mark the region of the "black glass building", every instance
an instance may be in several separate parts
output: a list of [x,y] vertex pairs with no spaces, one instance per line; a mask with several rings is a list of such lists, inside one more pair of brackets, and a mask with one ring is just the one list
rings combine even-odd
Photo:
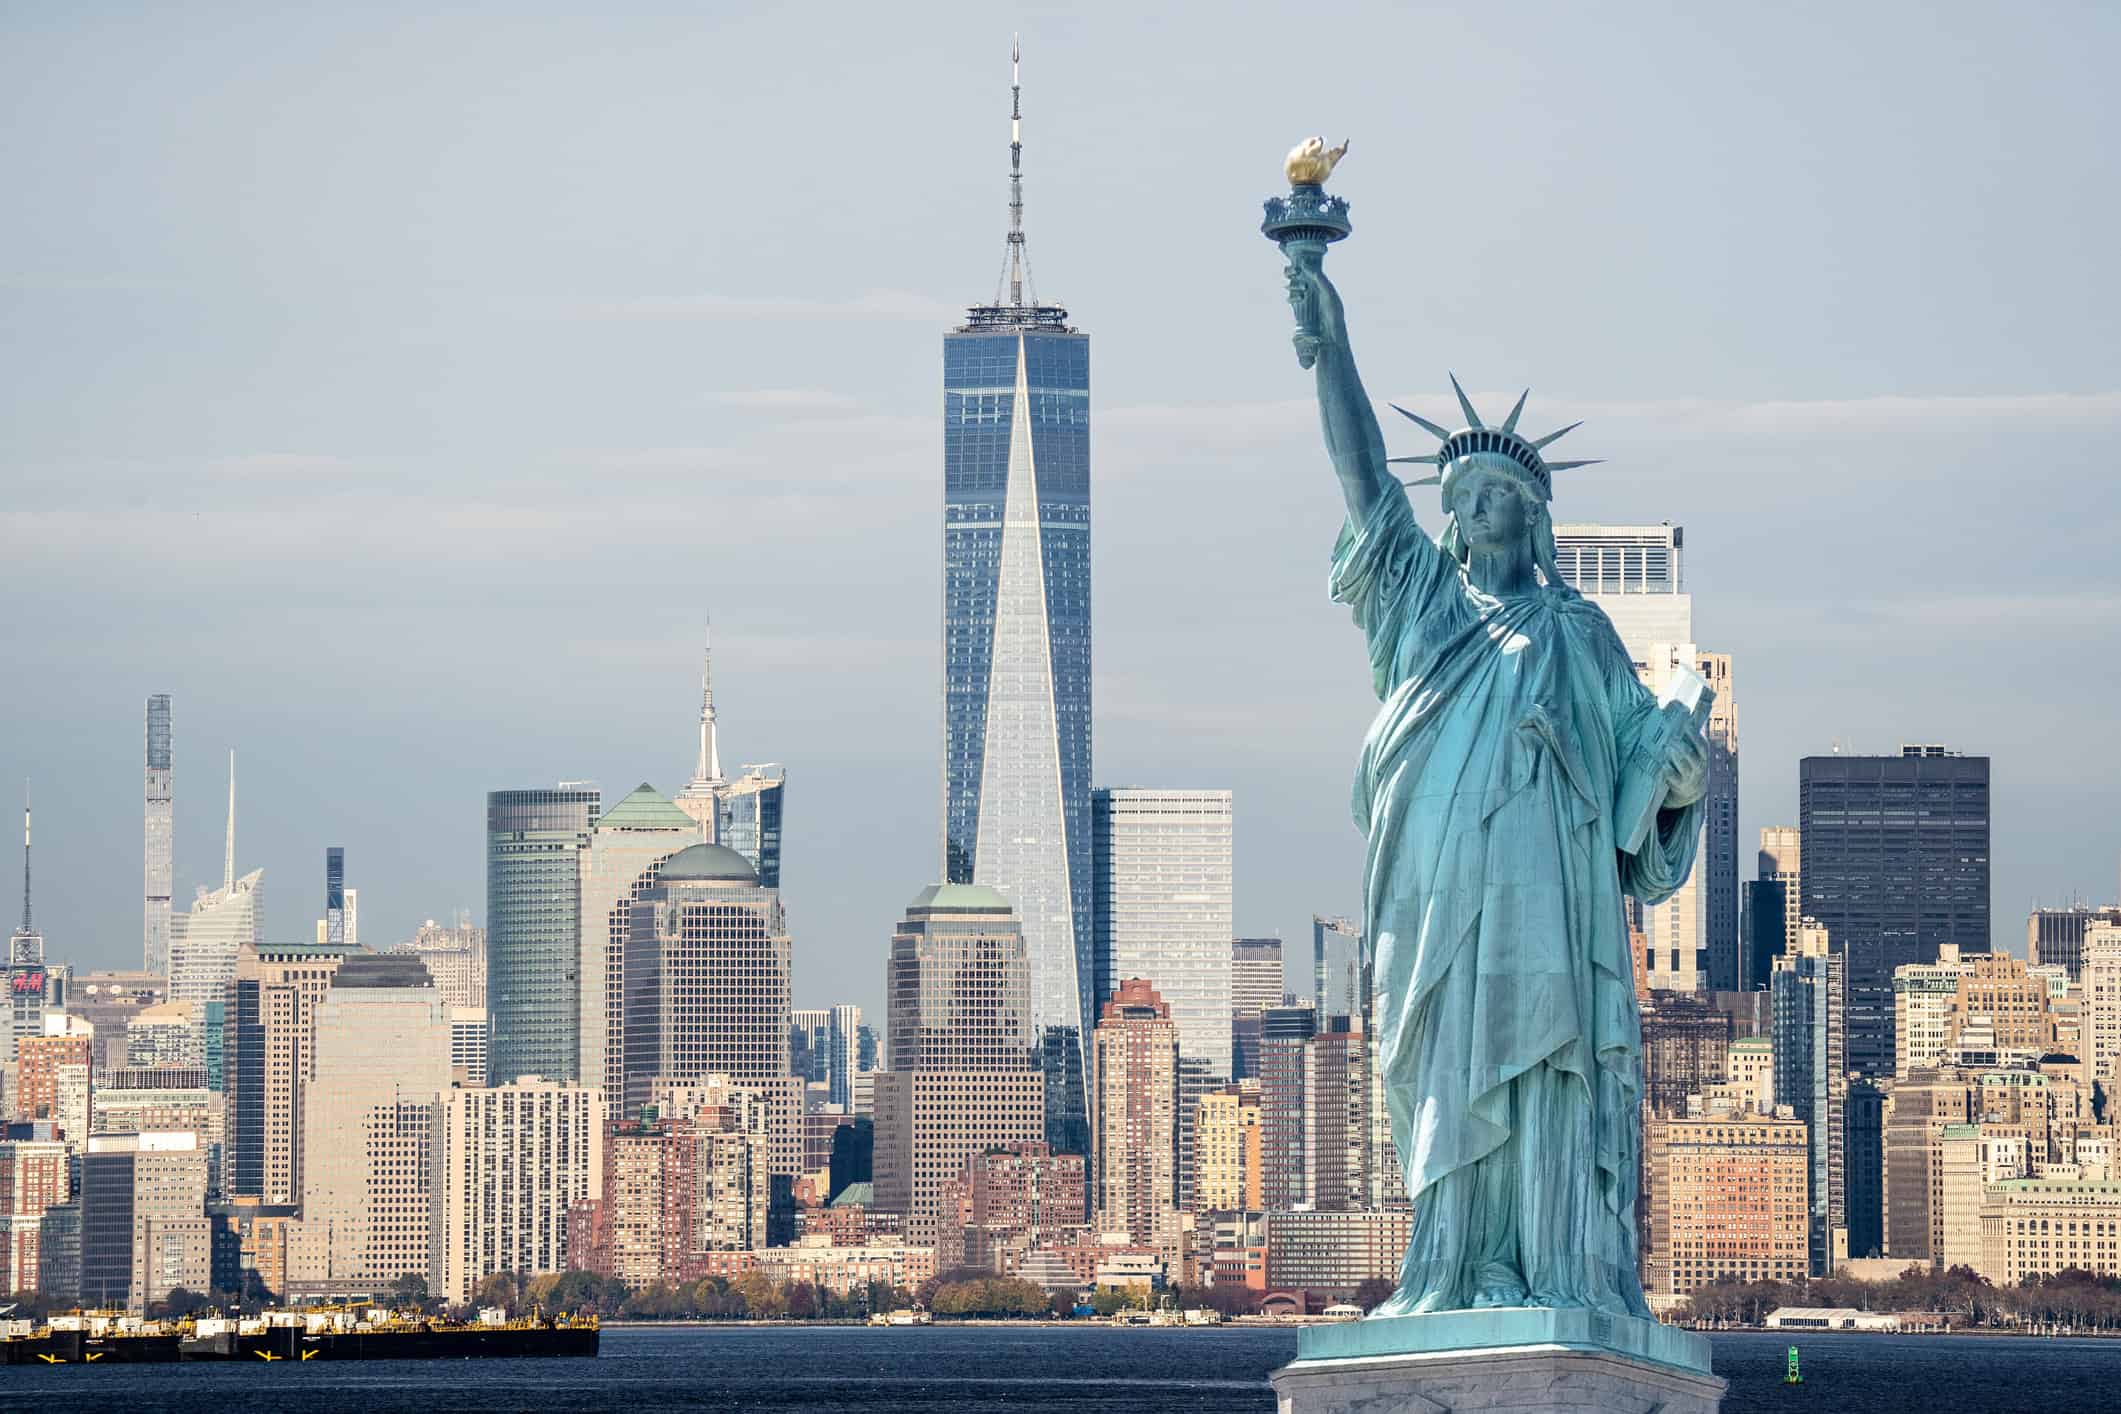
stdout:
[[1988,757],[1953,754],[1940,746],[1908,746],[1895,756],[1831,755],[1800,761],[1801,913],[1827,928],[1831,948],[1847,960],[1847,1066],[1871,1081],[1891,1081],[1896,1069],[1892,972],[1904,964],[1936,962],[1940,946],[1953,943],[1966,955],[1990,950],[1990,763]]

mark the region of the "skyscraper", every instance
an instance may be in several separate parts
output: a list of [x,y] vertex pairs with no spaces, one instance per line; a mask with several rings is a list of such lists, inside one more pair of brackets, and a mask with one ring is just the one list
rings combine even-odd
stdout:
[[171,732],[171,700],[168,694],[155,694],[146,699],[145,752],[145,885],[143,971],[166,979],[170,974],[171,903],[173,876],[173,810]]
[[[594,821],[587,843],[580,852],[579,1033],[579,1073],[586,1083],[600,1087],[606,1095],[624,1097],[625,951],[632,924],[632,904],[655,886],[662,863],[689,846],[703,842],[711,832],[691,814],[644,782]],[[515,1075],[495,1073],[504,1084]]]
[[1093,1038],[1095,1062],[1095,1211],[1100,1234],[1126,1233],[1131,1242],[1156,1242],[1179,1199],[1179,1060],[1184,1039],[1169,1007],[1145,979],[1123,979],[1105,1005]]
[[1277,938],[1234,938],[1231,943],[1230,970],[1231,1007],[1234,1015],[1263,1012],[1268,1008],[1282,1005],[1286,994],[1282,939]]
[[1231,791],[1105,787],[1093,792],[1093,855],[1096,985],[1101,1008],[1124,977],[1145,980],[1168,1008],[1179,1035],[1179,1182],[1182,1201],[1191,1188],[1193,1115],[1199,1098],[1231,1078],[1231,937],[1233,930],[1233,824]]
[[491,1025],[489,1073],[507,1080],[531,1073],[549,1079],[579,1079],[580,850],[585,847],[600,804],[600,791],[586,783],[564,783],[553,789],[495,791],[488,794],[487,843],[487,1001]]
[[344,852],[342,847],[327,847],[326,852],[325,885],[325,936],[323,940],[328,946],[343,947],[346,941],[346,902]]
[[1334,1017],[1367,1021],[1370,986],[1360,926],[1349,918],[1313,915],[1313,1005],[1320,1032],[1335,1026]]
[[1703,836],[1696,874],[1702,881],[1704,933],[1708,970],[1705,984],[1710,990],[1733,991],[1743,987],[1740,926],[1738,857],[1739,767],[1738,716],[1731,654],[1698,652],[1696,669],[1716,694],[1706,727],[1708,750],[1708,780],[1703,802]]
[[1825,930],[1807,929],[1798,952],[1784,957],[1772,979],[1775,1104],[1788,1106],[1807,1127],[1809,1154],[1809,1247],[1812,1274],[1825,1275],[1848,1256],[1847,1103],[1849,1086],[1844,955],[1828,951]]
[[299,1203],[303,1191],[300,1148],[305,1087],[316,1080],[315,1015],[345,954],[327,944],[297,942],[278,945],[251,944],[240,949],[228,995],[229,1010],[224,1025],[224,1071],[227,1147],[222,1188],[227,1195],[253,1197],[274,1205]]
[[1087,1128],[1082,1108],[1085,1018],[1093,1015],[1091,812],[1091,626],[1088,341],[1059,304],[1041,303],[1031,282],[1022,223],[1020,89],[1012,73],[1010,218],[1004,288],[944,339],[943,641],[945,680],[942,872],[947,883],[990,885],[1010,900],[1021,922],[1031,970],[1032,1007],[1056,1112],[1047,1115],[1056,1151],[1081,1152]]
[[1941,746],[1907,746],[1896,756],[1817,755],[1800,761],[1801,913],[1825,927],[1836,951],[1846,956],[1848,1003],[1848,1066],[1870,1080],[1890,1081],[1895,1061],[1892,976],[1901,965],[1936,962],[1940,944],[1956,944],[1964,956],[1990,950],[1989,758],[1951,753]]
[[[1710,959],[1712,934],[1720,939],[1726,959],[1736,959],[1736,715],[1729,697],[1732,667],[1728,655],[1702,654],[1695,645],[1690,596],[1685,587],[1683,527],[1662,525],[1556,525],[1557,565],[1567,583],[1606,612],[1634,662],[1640,679],[1653,693],[1662,692],[1675,671],[1683,667],[1707,677],[1720,693],[1708,728],[1711,746],[1709,796],[1704,800],[1702,845],[1694,872],[1666,902],[1640,911],[1648,985],[1657,990],[1698,991],[1720,976]],[[1710,867],[1718,871],[1718,883],[1709,883]],[[1727,912],[1728,930],[1716,930]]]
[[20,927],[10,936],[6,960],[7,1018],[8,1030],[0,1050],[11,1061],[22,1038],[42,1036],[52,980],[45,965],[45,940],[34,926],[32,908],[31,845],[31,810],[25,795],[23,866],[22,919]]
[[602,1198],[604,1125],[604,1096],[595,1089],[527,1078],[490,1089],[454,1089],[445,1094],[436,1199],[440,1229],[435,1238],[439,1292],[452,1302],[467,1303],[484,1277],[506,1271],[522,1278],[566,1269],[566,1215],[573,1204]]
[[210,892],[202,886],[188,914],[174,915],[170,921],[170,1000],[190,1003],[193,1015],[211,1030],[219,1017],[227,984],[233,979],[238,951],[246,944],[256,944],[260,929],[259,891],[263,870],[255,870],[239,878],[235,875],[235,757],[231,750],[227,825],[222,887]]
[[944,1182],[960,1173],[967,1158],[995,1145],[1043,1137],[1045,1087],[1033,1064],[1037,1050],[1024,937],[1008,901],[992,888],[967,884],[926,887],[914,898],[893,935],[886,973],[890,1069],[874,1075],[874,1178],[876,1208],[904,1216],[908,1237],[918,1246],[935,1242],[940,1198]]
[[772,1173],[794,1175],[800,1171],[801,1080],[790,1076],[789,1036],[791,947],[778,894],[760,885],[748,861],[726,847],[697,842],[661,862],[658,880],[633,900],[623,965],[623,1106],[629,1115],[651,1100],[658,1084],[694,1082],[716,1073],[762,1097],[771,1111]]
[[325,1233],[325,1266],[308,1268],[289,1282],[311,1292],[368,1293],[410,1272],[434,1278],[436,1196],[444,1106],[452,1086],[448,1009],[417,958],[396,954],[357,953],[342,960],[314,1014],[314,1082],[303,1088],[300,1151],[303,1219]]

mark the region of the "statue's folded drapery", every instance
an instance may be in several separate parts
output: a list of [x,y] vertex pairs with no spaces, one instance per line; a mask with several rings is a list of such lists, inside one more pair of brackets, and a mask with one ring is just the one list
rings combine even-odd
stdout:
[[1532,1303],[1646,1314],[1635,1266],[1635,1209],[1639,1155],[1640,1033],[1622,891],[1654,904],[1678,889],[1693,865],[1700,806],[1664,810],[1638,853],[1618,853],[1613,815],[1622,784],[1636,774],[1670,771],[1656,706],[1609,621],[1595,605],[1559,586],[1498,599],[1481,592],[1418,526],[1404,497],[1389,494],[1339,538],[1330,588],[1364,629],[1381,709],[1366,739],[1354,791],[1354,816],[1368,837],[1364,917],[1374,952],[1378,1052],[1394,1138],[1415,1205],[1415,1236],[1391,1312]]

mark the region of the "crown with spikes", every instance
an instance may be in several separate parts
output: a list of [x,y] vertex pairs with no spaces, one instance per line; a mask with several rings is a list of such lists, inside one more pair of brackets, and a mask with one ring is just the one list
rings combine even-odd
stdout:
[[1551,501],[1551,473],[1596,464],[1603,459],[1546,461],[1540,451],[1582,424],[1578,421],[1535,440],[1522,436],[1515,430],[1530,390],[1523,392],[1500,427],[1490,427],[1482,421],[1453,373],[1450,381],[1468,425],[1456,433],[1394,404],[1392,408],[1438,438],[1442,444],[1435,454],[1387,459],[1394,464],[1418,463],[1439,467],[1438,473],[1405,482],[1407,486],[1441,485],[1454,461],[1479,452],[1504,457],[1522,472],[1521,478],[1534,488],[1542,501]]

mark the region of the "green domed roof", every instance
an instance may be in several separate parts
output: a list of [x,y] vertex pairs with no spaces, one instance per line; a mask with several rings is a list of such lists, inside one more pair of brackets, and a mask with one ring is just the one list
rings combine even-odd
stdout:
[[703,843],[690,846],[669,858],[661,868],[660,877],[664,883],[679,882],[718,881],[757,883],[757,872],[744,856],[724,846]]

